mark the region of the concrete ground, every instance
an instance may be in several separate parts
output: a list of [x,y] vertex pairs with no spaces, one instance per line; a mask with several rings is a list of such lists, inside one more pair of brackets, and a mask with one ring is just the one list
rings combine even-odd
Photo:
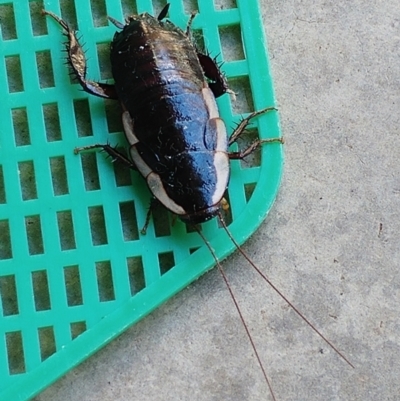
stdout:
[[[266,367],[277,400],[365,400],[400,400],[400,41],[400,4],[398,0],[377,1],[359,0],[260,0],[267,35],[283,133],[286,139],[284,179],[276,204],[263,225],[244,247],[247,253],[268,272],[270,278],[304,313],[354,364],[354,369],[345,363],[270,290],[237,254],[227,260],[225,265]],[[213,270],[34,399],[38,401],[91,400],[152,400],[272,400],[221,277]]]

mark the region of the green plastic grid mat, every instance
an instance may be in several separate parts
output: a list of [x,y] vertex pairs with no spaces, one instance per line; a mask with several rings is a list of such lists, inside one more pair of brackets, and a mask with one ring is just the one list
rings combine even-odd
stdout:
[[[111,80],[107,50],[116,28],[105,19],[107,14],[123,22],[123,15],[146,12],[157,15],[166,2],[105,0],[55,1],[0,1],[1,40],[0,45],[0,354],[0,400],[25,400],[36,394],[212,267],[215,263],[198,234],[160,208],[155,211],[146,235],[139,234],[147,213],[150,196],[142,178],[136,173],[112,164],[100,153],[90,152],[74,155],[73,148],[94,143],[124,144],[118,104],[88,95],[70,80],[63,58],[61,28],[52,20],[39,14],[42,8],[53,11],[80,30],[89,62],[88,74],[92,79]],[[194,33],[214,57],[218,54],[231,87],[237,94],[236,103],[226,94],[217,101],[228,129],[234,127],[243,114],[275,104],[262,26],[256,0],[192,1],[171,0],[169,19],[184,29],[191,11],[200,11],[193,23]],[[265,146],[246,161],[233,161],[229,194],[231,231],[238,242],[243,243],[262,221],[273,203],[279,184],[282,166],[282,148],[278,143]],[[244,142],[252,140],[258,134],[263,138],[280,136],[277,112],[271,112],[254,120]],[[201,227],[221,260],[235,248],[214,219]]]

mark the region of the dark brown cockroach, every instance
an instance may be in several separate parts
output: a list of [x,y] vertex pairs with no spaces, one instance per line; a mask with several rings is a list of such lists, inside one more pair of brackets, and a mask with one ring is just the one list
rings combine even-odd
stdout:
[[253,113],[241,122],[228,140],[225,125],[219,114],[215,99],[229,91],[226,79],[215,60],[197,50],[190,39],[190,24],[195,14],[190,19],[186,33],[165,18],[168,12],[168,3],[156,19],[147,13],[129,16],[123,24],[109,17],[112,23],[122,31],[115,33],[111,46],[110,60],[115,84],[100,83],[86,79],[86,62],[84,53],[73,30],[56,15],[48,11],[42,11],[56,20],[66,31],[68,38],[67,46],[68,60],[73,74],[86,92],[105,98],[118,100],[122,107],[122,120],[125,134],[129,147],[129,159],[108,144],[97,144],[77,149],[102,149],[114,159],[141,173],[154,197],[171,212],[196,228],[212,254],[225,281],[237,309],[274,400],[275,396],[250,334],[217,257],[206,239],[196,225],[217,216],[231,240],[239,251],[268,283],[324,341],[351,365],[347,360],[297,309],[252,262],[229,232],[220,213],[221,203],[228,184],[230,171],[229,159],[241,159],[248,155],[264,142],[282,141],[278,138],[256,141],[245,150],[237,152],[229,152],[228,147],[236,141],[251,119],[275,108],[271,107]]

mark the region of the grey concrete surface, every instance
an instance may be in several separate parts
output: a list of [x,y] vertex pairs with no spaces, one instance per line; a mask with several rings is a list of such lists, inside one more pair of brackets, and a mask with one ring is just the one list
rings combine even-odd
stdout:
[[[271,279],[352,362],[356,368],[351,368],[330,349],[259,278],[237,254],[227,260],[225,266],[266,367],[277,401],[365,400],[400,400],[400,203],[400,4],[398,0],[375,1],[361,0],[262,0],[261,5],[268,41],[283,132],[286,139],[284,180],[276,203],[267,220],[243,248],[268,274]],[[221,277],[215,269],[35,398],[34,401],[105,400],[164,400],[272,400]]]

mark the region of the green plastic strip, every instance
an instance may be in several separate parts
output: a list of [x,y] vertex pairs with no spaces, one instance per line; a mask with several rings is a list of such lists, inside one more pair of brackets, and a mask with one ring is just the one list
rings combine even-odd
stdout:
[[[113,167],[103,154],[89,153],[74,155],[73,148],[99,142],[124,143],[118,106],[87,94],[71,81],[62,59],[63,39],[60,28],[52,19],[41,16],[42,1],[18,1],[0,0],[0,117],[0,400],[28,400],[215,265],[213,259],[197,234],[162,210],[152,219],[146,235],[141,235],[139,229],[144,224],[150,195],[139,174]],[[215,6],[212,0],[198,0],[198,14],[193,23],[194,34],[202,33],[206,47],[212,55],[219,55],[231,87],[237,94],[238,101],[234,104],[227,94],[218,100],[219,108],[228,128],[234,127],[246,113],[275,104],[262,25],[257,0],[237,0],[234,8]],[[278,144],[264,145],[258,156],[250,157],[248,162],[233,161],[229,191],[232,234],[241,244],[251,235],[266,216],[276,196],[282,171],[282,147]],[[116,28],[106,20],[105,14],[123,22],[123,10],[118,1],[63,1],[47,0],[44,6],[80,28],[89,61],[89,76],[95,79],[112,79],[105,52]],[[215,220],[202,225],[203,231],[221,260],[235,248]],[[280,136],[277,112],[270,112],[256,119],[250,127],[262,138]],[[190,13],[180,0],[171,0],[169,19],[184,29]],[[158,14],[160,7],[154,9],[150,0],[137,0],[129,12]]]

